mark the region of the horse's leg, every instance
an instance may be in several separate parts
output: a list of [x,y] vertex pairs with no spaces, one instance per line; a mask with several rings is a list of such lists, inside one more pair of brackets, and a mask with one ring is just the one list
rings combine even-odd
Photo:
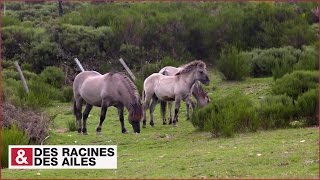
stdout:
[[107,106],[104,106],[104,104],[101,108],[100,121],[96,129],[96,133],[99,135],[101,133],[101,129],[103,122],[104,122],[107,110]]
[[74,105],[74,113],[76,117],[77,125],[78,128],[77,129],[78,133],[81,133],[82,123],[81,124],[82,114],[82,99],[79,95],[79,97],[75,98]]
[[187,120],[189,120],[189,114],[190,106],[188,102],[185,102],[186,106],[186,112]]
[[83,123],[82,132],[84,135],[88,135],[87,134],[86,122],[90,112],[93,106],[87,103],[86,106],[86,107],[83,113]]
[[161,103],[161,113],[163,121],[163,125],[167,124],[166,123],[166,119],[165,114],[166,116],[166,109],[167,103],[168,102],[164,101],[159,102]]
[[146,128],[146,112],[150,105],[151,97],[147,95],[146,94],[145,99],[143,106],[143,128]]
[[153,115],[155,108],[156,104],[158,103],[158,99],[157,99],[153,97],[152,100],[150,107],[150,124],[153,128],[154,124],[153,117],[154,119]]
[[175,126],[177,121],[178,121],[178,114],[180,106],[180,104],[181,100],[178,98],[176,99],[175,100],[175,112],[173,121],[173,125]]
[[172,124],[172,102],[168,102],[169,114],[169,124]]
[[123,106],[119,106],[118,108],[117,106],[119,118],[121,126],[121,129],[122,133],[127,133],[127,131],[124,125],[124,118],[123,114],[124,108]]
[[189,116],[190,112],[190,106],[192,106],[191,102],[192,104],[192,102],[190,98],[191,97],[187,97],[185,100],[186,108],[186,112],[187,120],[191,119],[190,118],[190,114]]

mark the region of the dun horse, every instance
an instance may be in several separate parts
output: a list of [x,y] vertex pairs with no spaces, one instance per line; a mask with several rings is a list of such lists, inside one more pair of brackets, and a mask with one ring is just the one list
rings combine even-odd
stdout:
[[[128,119],[130,124],[131,124],[135,133],[140,133],[140,122],[142,115],[142,107],[139,94],[136,87],[130,79],[125,75],[121,73],[109,73],[102,75],[100,73],[93,71],[86,71],[80,73],[76,76],[73,84],[74,102],[74,115],[75,113],[78,129],[78,133],[87,134],[86,123],[89,114],[93,106],[101,107],[100,121],[96,129],[98,135],[101,131],[101,127],[105,119],[106,114],[108,106],[113,106],[118,109],[119,121],[120,119],[122,133],[126,133],[127,131],[124,125],[124,120],[123,111],[125,106],[128,109],[129,113]],[[86,103],[86,107],[83,113],[83,124],[81,123],[82,115],[82,103],[84,100]]]
[[[196,81],[199,81],[204,84],[209,84],[209,79],[208,77],[205,62],[197,60],[189,63],[183,66],[180,71],[173,76],[166,76],[159,73],[155,73],[146,78],[144,82],[144,89],[143,96],[144,100],[143,127],[146,127],[146,111],[150,106],[150,125],[154,127],[153,117],[153,113],[158,100],[163,101],[175,101],[175,112],[173,121],[173,125],[175,125],[178,119],[178,114],[181,100],[185,101],[188,96],[190,96],[191,88]],[[150,105],[151,98],[153,103]]]
[[[199,81],[198,81],[192,86],[191,91],[192,95],[194,96],[197,101],[197,104],[201,107],[202,107],[209,103],[210,100],[208,96],[207,92],[204,91]],[[167,66],[163,68],[158,72],[164,75],[170,76],[174,76],[177,73],[183,68],[179,67]],[[191,118],[190,117],[189,112],[190,107],[192,107],[194,111],[195,106],[190,96],[188,97],[187,97],[185,101],[187,113],[187,119]],[[161,101],[161,111],[163,120],[163,124],[166,124],[165,113],[166,115],[166,103],[165,101]],[[172,102],[168,101],[169,107],[169,124],[171,124],[172,120]]]

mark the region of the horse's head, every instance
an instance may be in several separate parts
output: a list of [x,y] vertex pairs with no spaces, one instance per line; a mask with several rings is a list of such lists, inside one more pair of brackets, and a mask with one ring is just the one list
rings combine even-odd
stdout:
[[199,101],[199,105],[200,107],[204,107],[206,105],[210,102],[210,99],[207,93],[205,93],[205,96]]
[[204,62],[200,61],[199,62],[197,65],[195,75],[196,80],[198,80],[203,84],[208,85],[210,81],[208,75],[206,68],[206,66]]
[[206,93],[202,87],[199,82],[196,82],[193,88],[192,93],[197,100],[198,104],[200,107],[204,107],[206,105],[210,102],[210,99],[207,92]]
[[140,133],[140,121],[142,117],[142,106],[140,102],[138,103],[136,103],[131,106],[133,107],[129,109],[129,114],[128,119],[129,117],[129,122],[132,126],[135,133]]

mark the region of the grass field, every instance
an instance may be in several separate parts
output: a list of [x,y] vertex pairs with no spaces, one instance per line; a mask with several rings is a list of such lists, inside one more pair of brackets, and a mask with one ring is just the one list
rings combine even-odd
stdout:
[[[107,117],[102,127],[102,135],[98,136],[95,133],[95,128],[98,122],[100,109],[94,107],[88,120],[88,136],[79,135],[75,132],[67,132],[67,120],[75,120],[72,111],[72,104],[57,103],[52,107],[47,109],[49,114],[56,115],[51,125],[50,138],[46,140],[45,144],[56,145],[118,145],[118,170],[16,170],[2,169],[2,178],[130,178],[249,178],[318,178],[318,153],[318,127],[261,131],[251,133],[239,134],[232,138],[212,138],[210,133],[198,132],[185,117],[185,106],[181,105],[180,118],[176,128],[169,125],[162,125],[158,104],[155,114],[155,128],[148,126],[140,134],[135,135],[125,116],[125,124],[129,133],[122,135],[116,109],[108,108]],[[244,92],[257,101],[269,92],[270,85],[273,81],[271,78],[248,79],[242,83],[221,81],[216,74],[212,74],[213,81],[207,89],[213,101],[215,97],[224,95],[236,89]]]

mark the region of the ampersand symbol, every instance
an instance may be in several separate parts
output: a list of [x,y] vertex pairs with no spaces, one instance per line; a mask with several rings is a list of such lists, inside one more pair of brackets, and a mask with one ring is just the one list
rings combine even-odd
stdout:
[[16,159],[15,159],[17,164],[28,164],[27,159],[27,157],[24,157],[25,153],[25,151],[21,149],[17,151],[17,155]]

